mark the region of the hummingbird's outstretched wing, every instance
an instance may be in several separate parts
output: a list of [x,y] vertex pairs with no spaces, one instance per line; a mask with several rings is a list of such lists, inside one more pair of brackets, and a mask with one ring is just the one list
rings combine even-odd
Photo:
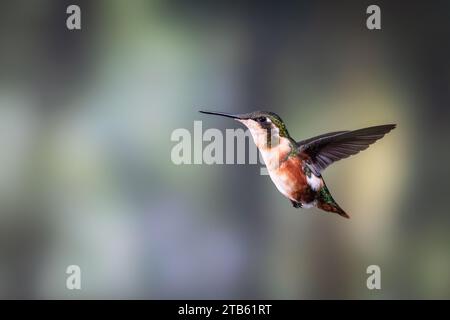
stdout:
[[317,136],[313,137],[303,140],[296,142],[298,146],[306,145],[314,141],[318,140],[322,138],[328,137],[344,133],[348,132],[350,131],[336,131],[334,132],[327,133]]
[[383,137],[387,133],[397,126],[394,124],[388,124],[351,131],[338,131],[325,134],[298,142],[298,150],[307,154],[311,159],[309,166],[315,175],[319,176],[324,169],[334,162],[348,157],[368,148],[370,144],[371,144]]

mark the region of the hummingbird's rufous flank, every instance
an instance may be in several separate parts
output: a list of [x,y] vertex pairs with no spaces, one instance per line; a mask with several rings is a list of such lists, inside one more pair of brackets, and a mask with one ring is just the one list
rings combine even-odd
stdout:
[[206,111],[199,111],[202,113],[223,116],[232,118],[244,124],[250,131],[253,139],[261,154],[273,183],[282,194],[289,199],[295,208],[304,208],[317,207],[323,210],[336,213],[344,217],[349,218],[348,214],[337,204],[331,195],[323,179],[321,174],[324,169],[334,162],[348,157],[368,148],[373,143],[395,128],[395,124],[380,125],[351,131],[337,131],[324,134],[297,142],[290,136],[284,123],[278,115],[272,112],[258,111],[242,114],[234,114]]

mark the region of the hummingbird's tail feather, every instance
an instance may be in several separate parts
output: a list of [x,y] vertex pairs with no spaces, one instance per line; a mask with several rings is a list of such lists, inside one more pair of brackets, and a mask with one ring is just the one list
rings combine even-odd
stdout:
[[320,189],[317,205],[317,207],[325,211],[336,213],[343,217],[347,218],[351,218],[350,217],[335,201],[332,197],[326,185],[325,185]]
[[337,203],[330,204],[319,200],[317,207],[325,211],[336,213],[343,217],[347,218],[351,218],[350,217],[342,208],[341,209]]

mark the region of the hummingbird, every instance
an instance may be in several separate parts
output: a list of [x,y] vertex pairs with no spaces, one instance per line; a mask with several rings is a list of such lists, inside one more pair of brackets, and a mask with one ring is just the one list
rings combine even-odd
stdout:
[[335,131],[296,142],[290,135],[283,120],[277,114],[267,111],[257,111],[240,114],[233,114],[221,112],[198,111],[205,114],[216,115],[234,119],[241,123],[249,129],[254,142],[261,154],[271,179],[281,194],[288,198],[295,208],[307,208],[316,207],[325,211],[335,213],[346,218],[350,217],[334,200],[322,176],[322,172],[332,163],[356,154],[365,149],[395,128],[397,124],[389,124],[369,127],[351,131]]

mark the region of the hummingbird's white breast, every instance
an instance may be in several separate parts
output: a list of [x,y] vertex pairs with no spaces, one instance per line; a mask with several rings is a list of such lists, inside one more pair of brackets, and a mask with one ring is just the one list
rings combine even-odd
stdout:
[[[278,145],[271,148],[259,148],[260,152],[265,163],[271,179],[279,191],[285,196],[290,199],[295,201],[293,195],[297,187],[297,183],[296,179],[292,179],[292,176],[288,170],[287,170],[285,162],[288,156],[291,151],[291,146],[289,140],[283,137],[280,137]],[[301,170],[299,166],[297,170]]]

